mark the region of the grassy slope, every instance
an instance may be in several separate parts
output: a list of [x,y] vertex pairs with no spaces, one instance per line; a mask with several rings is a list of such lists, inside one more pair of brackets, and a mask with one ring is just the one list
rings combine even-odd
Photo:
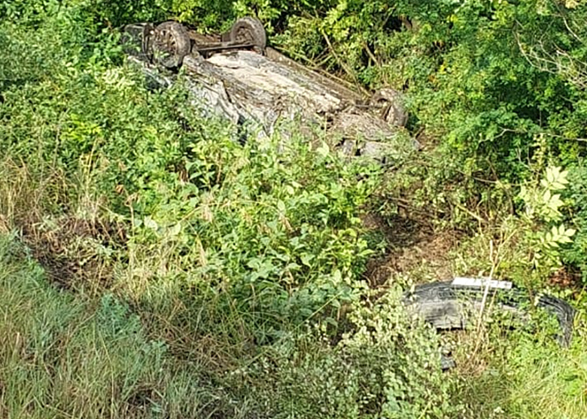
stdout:
[[[115,38],[96,40],[90,28],[86,33],[75,17],[53,17],[32,26],[7,24],[0,26],[0,56],[0,89],[3,101],[0,108],[0,229],[20,231],[52,281],[72,291],[74,297],[52,291],[28,293],[45,299],[31,306],[37,316],[62,326],[32,324],[27,337],[44,341],[49,346],[32,347],[33,372],[5,392],[4,403],[9,416],[19,417],[18,409],[40,418],[52,414],[63,417],[173,417],[322,418],[419,416],[450,410],[438,364],[438,355],[430,332],[408,323],[397,302],[361,308],[360,268],[370,253],[357,216],[372,186],[370,167],[344,164],[335,154],[310,152],[305,138],[292,138],[287,147],[277,147],[278,138],[239,145],[220,121],[205,120],[195,107],[178,105],[192,102],[181,86],[166,91],[147,91],[138,72],[114,64],[102,55],[121,58]],[[356,304],[357,314],[337,331],[333,325],[342,305]],[[136,318],[109,297],[110,292],[131,303],[144,326],[143,332]],[[352,333],[364,322],[377,325],[376,329]],[[25,273],[12,283],[27,285]],[[169,346],[147,342],[146,335]],[[18,306],[18,302],[7,301],[6,307]]]
[[[44,272],[12,237],[2,236],[0,242],[0,340],[5,343],[0,348],[0,417],[17,418],[63,418],[206,417],[214,412],[209,403],[224,398],[224,404],[231,400],[220,390],[211,388],[203,378],[204,371],[192,362],[173,362],[164,343],[148,340],[138,317],[108,293],[96,302],[56,289],[46,281]],[[584,418],[587,407],[585,384],[587,380],[587,356],[584,351],[586,338],[580,333],[569,350],[561,349],[549,339],[536,340],[522,334],[512,343],[493,337],[491,347],[481,351],[479,357],[488,357],[485,361],[465,359],[462,353],[456,356],[461,367],[450,375],[452,380],[462,382],[459,399],[468,405],[468,413],[455,417],[498,418]],[[232,412],[235,417],[250,414],[250,406],[244,405]],[[291,379],[286,372],[276,372],[275,380],[284,384]],[[311,357],[317,364],[309,369],[320,368],[322,357]],[[298,405],[296,417],[304,417],[302,408]],[[468,342],[460,342],[464,349]],[[289,385],[291,391],[299,387]]]
[[459,397],[468,407],[468,418],[554,418],[577,419],[586,417],[587,407],[587,356],[584,351],[587,341],[584,332],[584,325],[579,325],[570,348],[562,348],[557,344],[549,333],[538,328],[532,333],[517,331],[504,333],[502,325],[496,324],[491,329],[479,347],[473,332],[460,341],[460,345],[455,356],[458,367],[452,374],[454,379],[461,381]]
[[196,367],[190,372],[187,365],[183,365],[183,372],[177,372],[166,360],[166,349],[163,343],[150,341],[144,336],[139,319],[111,296],[105,295],[98,305],[55,289],[46,280],[43,270],[25,254],[22,247],[6,237],[1,237],[0,245],[0,339],[3,343],[0,347],[0,416],[10,418],[81,418],[198,417],[205,402]]

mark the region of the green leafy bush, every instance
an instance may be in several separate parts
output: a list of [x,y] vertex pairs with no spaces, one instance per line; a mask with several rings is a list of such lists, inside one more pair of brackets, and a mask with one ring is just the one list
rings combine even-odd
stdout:
[[[236,130],[217,120],[203,119],[193,97],[181,85],[163,92],[150,92],[144,86],[139,74],[127,68],[107,67],[108,60],[92,55],[76,64],[69,61],[72,54],[57,36],[48,47],[65,53],[46,57],[42,51],[37,54],[52,67],[38,70],[31,80],[4,90],[5,103],[0,110],[0,150],[14,161],[25,162],[34,177],[40,178],[55,170],[62,172],[66,182],[76,185],[54,199],[64,199],[68,202],[47,202],[56,217],[64,213],[85,214],[88,195],[101,209],[92,214],[128,223],[128,246],[148,259],[151,254],[167,249],[166,270],[152,270],[153,281],[167,277],[179,278],[190,286],[203,287],[214,293],[226,293],[253,316],[271,311],[275,319],[273,326],[279,329],[284,321],[302,321],[326,309],[336,312],[342,303],[356,299],[363,285],[360,278],[371,251],[362,235],[359,216],[362,207],[378,182],[378,170],[373,167],[346,162],[325,147],[321,153],[311,149],[307,139],[297,136],[287,139],[257,140],[250,138],[244,146],[238,143]],[[17,31],[6,34],[8,43],[23,51],[30,50],[30,38]],[[100,45],[110,46],[110,39],[102,39]],[[54,31],[46,28],[48,40]]]
[[257,383],[253,394],[269,407],[269,414],[275,418],[287,417],[292,411],[306,418],[440,418],[461,413],[461,406],[458,400],[452,401],[450,395],[451,385],[440,370],[440,354],[436,335],[432,330],[408,317],[404,311],[401,300],[401,289],[388,291],[375,305],[355,304],[349,316],[348,325],[350,332],[345,334],[333,345],[329,343],[329,338],[314,329],[298,336],[283,340],[264,355],[252,366],[238,370],[233,374],[245,383],[241,391],[249,391],[248,383]]

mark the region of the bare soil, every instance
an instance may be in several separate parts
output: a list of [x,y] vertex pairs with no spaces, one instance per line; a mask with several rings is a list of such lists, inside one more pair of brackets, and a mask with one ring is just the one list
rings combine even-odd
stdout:
[[43,266],[50,281],[58,288],[69,289],[81,286],[85,288],[108,287],[112,278],[112,261],[109,261],[107,256],[103,256],[95,249],[100,246],[106,247],[119,245],[125,242],[126,236],[121,226],[114,226],[102,221],[92,221],[71,217],[63,217],[58,224],[50,228],[42,227],[40,223],[28,223],[22,227],[23,242],[30,248],[34,258]]
[[368,266],[366,277],[370,285],[375,288],[382,287],[397,274],[403,274],[424,271],[432,280],[445,280],[453,277],[452,265],[449,253],[459,244],[459,234],[453,231],[435,231],[432,225],[423,220],[412,218],[397,217],[387,222],[380,216],[370,214],[364,217],[363,222],[365,227],[373,230],[377,229],[383,233],[389,246],[384,256],[373,259]]

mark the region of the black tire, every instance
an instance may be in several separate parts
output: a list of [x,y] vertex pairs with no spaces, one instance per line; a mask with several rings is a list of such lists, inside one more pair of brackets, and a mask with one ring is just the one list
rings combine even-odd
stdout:
[[170,69],[174,69],[178,67],[183,63],[183,59],[191,52],[191,41],[187,32],[183,25],[173,21],[168,21],[157,26],[151,33],[148,43],[149,54],[154,62]]
[[403,102],[402,94],[394,89],[384,88],[375,93],[370,100],[370,105],[376,108],[380,109],[380,117],[392,126],[405,127],[408,121],[408,114],[404,107]]
[[230,33],[230,40],[233,42],[249,43],[262,50],[266,49],[267,41],[267,36],[263,24],[258,19],[251,17],[244,17],[236,21],[232,27]]

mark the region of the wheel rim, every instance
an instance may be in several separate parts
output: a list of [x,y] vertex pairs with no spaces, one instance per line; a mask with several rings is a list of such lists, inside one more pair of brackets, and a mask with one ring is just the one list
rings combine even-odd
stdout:
[[249,44],[261,49],[265,49],[267,41],[265,30],[261,22],[256,19],[248,17],[240,19],[234,24],[230,34],[231,41],[245,44]]
[[164,64],[177,65],[178,52],[177,49],[177,42],[174,35],[169,30],[165,29],[157,30],[154,45],[154,52],[158,61]]
[[238,42],[247,43],[255,43],[255,37],[251,29],[245,26],[240,26],[236,32],[236,39],[234,39]]
[[149,40],[150,58],[152,61],[165,67],[171,69],[178,67],[182,64],[184,57],[190,53],[191,46],[189,37],[183,26],[176,22],[171,21],[160,24],[152,32]]

